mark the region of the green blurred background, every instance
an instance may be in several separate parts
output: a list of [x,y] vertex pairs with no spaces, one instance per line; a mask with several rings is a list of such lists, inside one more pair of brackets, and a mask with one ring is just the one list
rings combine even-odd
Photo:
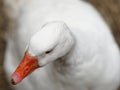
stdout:
[[[120,47],[120,0],[85,0],[90,3],[99,11],[106,21],[110,27],[116,40]],[[11,21],[7,16],[5,13],[4,8],[3,0],[0,0],[0,90],[12,90],[5,77],[5,73],[3,67],[4,56],[6,47],[6,42],[4,36],[6,32],[7,32],[10,25]]]

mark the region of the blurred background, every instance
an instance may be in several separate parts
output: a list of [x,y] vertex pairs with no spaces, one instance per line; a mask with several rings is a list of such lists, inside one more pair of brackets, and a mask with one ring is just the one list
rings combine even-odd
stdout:
[[[117,42],[120,47],[120,0],[85,0],[88,2],[92,4],[100,13],[104,18],[110,27],[112,31],[116,41],[117,41]],[[12,90],[5,77],[5,73],[3,67],[4,56],[6,47],[6,42],[4,36],[5,34],[8,30],[9,24],[10,26],[11,19],[9,19],[5,13],[4,9],[4,5],[3,0],[0,0],[0,90]]]

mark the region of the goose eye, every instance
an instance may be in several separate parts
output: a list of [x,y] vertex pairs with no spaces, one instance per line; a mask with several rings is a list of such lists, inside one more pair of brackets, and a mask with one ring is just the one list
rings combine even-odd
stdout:
[[49,50],[44,53],[48,54],[53,50]]

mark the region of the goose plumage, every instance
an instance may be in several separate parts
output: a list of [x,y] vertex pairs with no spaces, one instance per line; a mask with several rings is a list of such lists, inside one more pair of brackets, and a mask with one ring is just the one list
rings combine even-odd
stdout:
[[[110,29],[102,18],[96,10],[88,3],[84,1],[80,0],[25,0],[21,0],[19,5],[13,8],[17,8],[14,10],[15,16],[12,17],[15,18],[17,23],[16,24],[17,26],[15,31],[14,29],[14,38],[7,38],[7,46],[4,65],[7,76],[10,78],[12,74],[17,67],[20,62],[20,60],[23,56],[26,49],[31,57],[37,57],[38,61],[39,69],[35,69],[33,73],[32,73],[26,78],[17,85],[13,86],[17,90],[117,90],[120,80],[120,55],[118,46],[115,41],[110,31]],[[7,4],[10,0],[5,0]],[[14,76],[11,77],[15,80]],[[14,4],[11,5],[14,6]]]

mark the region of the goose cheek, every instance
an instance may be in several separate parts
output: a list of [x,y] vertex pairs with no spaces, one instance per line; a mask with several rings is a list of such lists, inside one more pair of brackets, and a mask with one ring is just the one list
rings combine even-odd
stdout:
[[14,85],[19,83],[20,82],[27,76],[36,69],[39,68],[38,62],[38,58],[35,56],[29,56],[31,55],[27,52],[29,51],[26,51],[24,56],[21,62],[18,66],[14,73],[12,75],[11,83]]

